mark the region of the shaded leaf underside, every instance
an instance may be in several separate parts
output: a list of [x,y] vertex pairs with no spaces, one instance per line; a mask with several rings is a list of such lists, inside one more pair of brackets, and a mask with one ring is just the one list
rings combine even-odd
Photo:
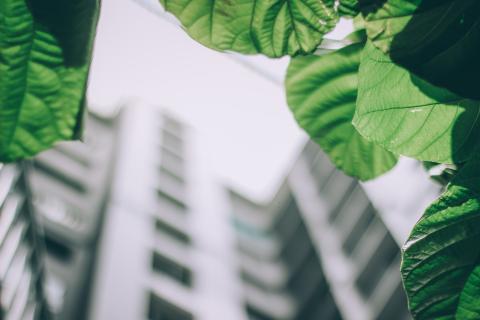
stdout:
[[345,16],[353,17],[357,15],[359,13],[360,9],[360,5],[358,0],[340,0],[339,2],[338,11],[340,15]]
[[480,71],[480,60],[478,54],[480,47],[480,0],[463,0],[459,1],[443,0],[385,0],[378,9],[364,8],[367,13],[365,18],[367,33],[375,45],[385,53],[389,54],[392,60],[434,84],[446,88],[455,93],[466,97],[476,99],[480,99],[480,86],[478,82],[478,75]]

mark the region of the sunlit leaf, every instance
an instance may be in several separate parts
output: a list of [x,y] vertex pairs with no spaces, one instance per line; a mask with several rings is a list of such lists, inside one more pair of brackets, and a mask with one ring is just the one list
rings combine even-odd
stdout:
[[355,110],[357,93],[358,73],[361,52],[364,45],[359,43],[331,53],[320,56],[310,56],[293,58],[288,69],[286,83],[288,103],[298,122],[330,157],[337,167],[349,174],[364,180],[371,179],[391,169],[396,163],[396,156],[377,145],[364,139],[360,136],[351,123]]
[[66,1],[62,0],[0,0],[0,161],[11,161],[32,155],[49,147],[58,140],[75,138],[79,133],[84,101],[84,96],[89,65],[92,40],[97,18],[98,6],[97,0]]
[[309,53],[315,50],[320,43],[324,35],[334,27],[338,19],[333,0],[264,0],[260,1],[250,0],[160,0],[165,9],[175,15],[180,21],[190,36],[206,46],[221,51],[234,51],[247,54],[262,53],[271,57]]
[[411,74],[403,68],[395,64],[384,54],[370,43],[367,43],[361,60],[359,88],[356,113],[353,122],[357,129],[363,136],[372,141],[380,144],[390,151],[422,160],[443,163],[456,163],[468,160],[477,149],[480,143],[480,103],[475,100],[466,99],[441,88],[435,86]]
[[427,209],[424,215],[414,228],[403,249],[403,261],[401,269],[404,283],[409,301],[409,306],[415,319],[480,319],[480,173],[480,161],[476,159],[464,167],[448,187],[445,193]]

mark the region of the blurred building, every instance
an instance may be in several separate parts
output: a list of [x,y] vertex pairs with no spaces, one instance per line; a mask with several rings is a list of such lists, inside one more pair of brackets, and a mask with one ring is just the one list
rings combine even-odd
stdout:
[[[272,199],[266,202],[255,202],[236,191],[229,190],[215,181],[201,136],[173,116],[155,108],[136,105],[123,109],[118,116],[109,119],[89,114],[85,142],[63,143],[35,158],[27,179],[32,194],[25,183],[23,168],[11,165],[0,167],[0,320],[29,319],[74,319],[227,320],[333,320],[410,319],[399,273],[401,236],[408,223],[397,223],[374,206],[359,183],[334,168],[325,154],[312,142],[308,142]],[[34,214],[29,205],[30,199],[33,204]]]
[[0,165],[0,319],[7,320],[23,320],[46,319],[48,315],[43,288],[44,282],[44,268],[42,259],[43,247],[39,238],[41,234],[35,217],[30,207],[28,191],[25,184],[25,179],[22,168],[17,165]]
[[107,211],[107,219],[103,233],[92,299],[90,318],[94,320],[115,319],[185,320],[196,319],[244,319],[235,261],[234,240],[228,217],[225,213],[228,209],[227,202],[219,185],[215,184],[209,171],[205,150],[198,145],[199,137],[172,116],[161,112],[157,109],[140,106],[133,106],[123,110],[120,117],[117,159],[110,202]]
[[313,143],[308,143],[274,198],[267,203],[256,203],[234,191],[227,192],[216,183],[209,172],[208,159],[198,137],[187,127],[173,117],[150,108],[136,107],[125,109],[120,117],[117,162],[101,247],[92,298],[91,319],[276,319],[280,320],[337,319],[409,319],[408,310],[400,279],[399,267],[400,259],[399,245],[385,225],[359,183],[334,168],[324,153]]
[[237,247],[239,258],[239,271],[243,282],[244,294],[243,304],[249,319],[262,320],[274,319],[283,320],[291,319],[300,320],[329,319],[334,320],[342,318],[334,300],[321,263],[321,258],[316,250],[315,245],[302,216],[296,200],[292,194],[289,185],[285,183],[272,201],[267,204],[257,204],[248,200],[237,193],[231,191],[231,197],[234,215],[233,219],[237,237]]
[[28,175],[35,212],[44,231],[46,279],[45,287],[52,319],[85,320],[88,297],[96,254],[98,241],[104,217],[104,208],[108,200],[116,133],[114,119],[105,119],[89,112],[86,124],[85,142],[64,142],[34,158],[33,166]]
[[264,204],[256,204],[232,192],[232,198],[240,257],[246,307],[252,319],[350,319],[354,320],[387,319],[409,319],[409,314],[400,276],[400,253],[399,246],[366,195],[361,185],[335,168],[324,153],[313,143],[309,141],[277,194],[271,202]]

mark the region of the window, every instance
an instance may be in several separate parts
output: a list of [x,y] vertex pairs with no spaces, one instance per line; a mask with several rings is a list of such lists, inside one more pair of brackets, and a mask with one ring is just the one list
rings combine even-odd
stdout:
[[149,304],[148,311],[148,319],[151,320],[193,320],[193,316],[188,312],[157,296],[153,294],[150,294]]
[[302,222],[296,229],[296,231],[293,236],[288,238],[282,243],[283,247],[280,254],[282,259],[289,268],[293,270],[304,260],[312,247],[312,243],[311,242],[307,231],[305,227]]
[[328,179],[328,180],[321,190],[322,195],[326,201],[328,201],[330,209],[330,213],[329,220],[334,221],[340,210],[342,205],[353,190],[356,185],[355,181],[338,170],[336,170]]
[[169,204],[175,207],[181,211],[185,211],[187,209],[187,205],[181,200],[171,195],[160,189],[158,189],[157,192],[158,197],[164,202]]
[[240,276],[243,282],[244,282],[261,290],[265,292],[273,292],[277,289],[273,287],[272,287],[257,277],[251,274],[247,271],[242,269],[240,272]]
[[35,169],[59,181],[65,185],[70,187],[78,192],[83,194],[87,192],[87,188],[83,182],[76,179],[68,175],[67,173],[63,172],[57,168],[52,167],[51,165],[43,161],[34,160],[34,165]]
[[185,182],[184,177],[170,170],[163,165],[160,165],[160,171],[161,179],[166,178],[170,180],[172,180],[179,184],[182,184],[182,186]]
[[324,288],[327,292],[326,283],[323,274],[322,268],[314,252],[312,250],[310,256],[304,262],[300,268],[288,279],[287,288],[288,292],[300,303],[304,303],[314,294],[317,287],[320,286]]
[[[73,148],[70,143],[64,144],[61,143],[57,145],[56,144],[55,149],[59,152],[63,154],[67,157],[80,164],[84,167],[86,168],[90,167],[90,160],[86,151],[89,151],[87,150],[83,150],[79,148],[74,148],[78,146],[76,144]],[[79,150],[84,151],[86,152],[79,152]],[[51,153],[54,150],[50,150]]]
[[342,318],[336,305],[335,301],[328,290],[328,287],[324,286],[319,286],[316,291],[312,296],[310,300],[300,309],[299,314],[294,318],[297,320],[317,320],[321,319],[336,320],[341,320]]
[[363,234],[367,231],[368,227],[375,217],[375,212],[372,206],[369,206],[362,214],[360,218],[354,226],[355,227],[351,230],[343,244],[343,248],[345,252],[349,255],[351,255],[355,249],[361,238]]
[[51,221],[55,222],[75,231],[80,230],[84,224],[82,211],[77,207],[63,199],[50,193],[36,192],[33,199],[33,203],[38,212]]
[[307,161],[308,161],[309,165],[311,167],[319,153],[319,148],[317,144],[312,141],[309,141],[305,147],[303,151],[304,156]]
[[161,148],[162,154],[162,162],[169,162],[167,161],[178,163],[182,165],[184,160],[180,153],[177,152],[168,147],[164,146]]
[[386,233],[374,254],[369,260],[365,268],[357,279],[356,284],[362,294],[365,298],[369,298],[375,289],[383,274],[400,253],[398,245],[389,233]]
[[315,159],[312,165],[312,167],[311,171],[316,180],[319,182],[319,186],[321,187],[336,170],[336,169],[332,167],[329,161],[323,152],[320,152]]
[[47,235],[45,238],[45,245],[48,253],[55,258],[60,261],[67,262],[71,260],[72,258],[73,253],[71,249],[62,242],[52,237]]
[[165,169],[169,171],[169,173],[170,173],[183,179],[184,174],[185,170],[184,163],[184,159],[176,153],[166,148],[162,148],[161,153],[161,166]]
[[258,239],[267,239],[271,237],[272,236],[269,232],[262,229],[252,224],[246,222],[237,217],[233,217],[232,222],[233,226],[237,232],[248,237],[253,239],[254,241]]
[[185,233],[159,219],[158,218],[155,222],[155,226],[157,231],[165,234],[173,238],[182,243],[187,244],[191,243],[191,238]]
[[153,254],[152,264],[152,268],[156,271],[164,274],[169,276],[180,283],[191,288],[192,284],[192,272],[186,267],[181,265],[169,258],[164,256],[157,252]]
[[276,221],[274,227],[275,231],[280,237],[284,239],[289,237],[297,228],[297,227],[300,222],[300,214],[298,210],[297,204],[293,198],[291,198],[286,208],[281,212]]
[[180,138],[176,135],[166,130],[162,130],[162,145],[167,148],[179,155],[183,153],[183,142],[181,138]]
[[163,122],[163,129],[173,133],[179,136],[181,136],[183,132],[183,126],[181,123],[174,119],[167,116],[163,116],[164,121]]
[[342,225],[348,224],[358,217],[369,204],[369,201],[362,188],[360,185],[355,183],[353,188],[349,194],[347,194],[345,199],[337,209],[336,212],[331,212],[329,218],[329,222],[338,225],[341,229]]
[[246,305],[246,309],[249,319],[252,320],[274,320],[274,318],[259,310],[253,306],[249,304]]
[[396,288],[392,295],[382,309],[376,319],[380,320],[383,319],[410,319],[407,305],[407,301],[405,293],[402,284],[399,284]]

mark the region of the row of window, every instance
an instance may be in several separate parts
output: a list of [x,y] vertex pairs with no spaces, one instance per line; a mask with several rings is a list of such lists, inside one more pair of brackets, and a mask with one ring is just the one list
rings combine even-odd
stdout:
[[[159,186],[157,190],[157,195],[159,202],[159,213],[155,218],[155,231],[184,246],[191,244],[192,240],[189,234],[182,230],[183,228],[174,225],[164,218],[163,212],[172,212],[182,219],[188,210],[186,199],[186,187],[184,149],[185,149],[184,142],[182,138],[184,130],[182,124],[170,117],[163,115],[163,123],[161,135],[161,159],[159,169]],[[172,257],[155,250],[152,254],[151,266],[153,271],[166,276],[184,287],[191,288],[193,285],[193,273],[190,268],[177,261]],[[148,314],[148,320],[192,320],[193,316],[190,312],[186,311],[156,294],[150,293],[149,297]]]
[[109,170],[109,159],[113,152],[114,144],[114,127],[110,120],[105,120],[89,113],[87,124],[89,128],[84,142],[68,142],[60,143],[52,149],[35,157],[33,161],[33,167],[29,175],[29,183],[32,189],[33,199],[36,211],[50,222],[65,229],[66,233],[82,236],[92,232],[91,228],[95,229],[98,222],[99,211],[105,194],[108,187],[106,182]]
[[168,210],[181,213],[185,213],[188,209],[186,201],[185,161],[184,157],[185,149],[184,142],[182,138],[183,134],[182,125],[177,121],[167,116],[163,116],[163,125],[161,133],[161,158],[159,168],[159,186],[157,192],[160,204],[160,210]]
[[63,142],[34,158],[32,170],[28,173],[29,181],[32,191],[34,208],[44,231],[43,243],[46,249],[43,256],[46,267],[46,277],[45,286],[49,301],[50,311],[54,318],[83,319],[87,301],[83,297],[87,291],[93,270],[97,241],[103,219],[105,202],[108,198],[110,173],[113,168],[110,161],[115,151],[115,119],[103,119],[89,112],[86,123],[88,129],[84,141]]
[[155,225],[156,231],[163,234],[181,244],[186,245],[191,244],[191,239],[189,235],[178,227],[173,225],[162,218],[162,212],[168,212],[179,213],[181,218],[188,210],[185,192],[186,188],[184,152],[185,146],[182,138],[184,130],[182,124],[169,116],[163,115],[163,119],[161,147],[161,158],[159,172],[159,186],[157,190],[157,196],[159,200],[159,213],[156,218]]
[[[272,258],[274,263],[279,263],[287,269],[287,275],[284,286],[279,288],[273,288],[245,270],[241,271],[242,280],[258,288],[265,293],[273,293],[286,294],[294,299],[296,303],[296,313],[293,317],[298,320],[315,319],[340,319],[339,311],[332,301],[330,306],[324,305],[323,301],[332,300],[328,285],[325,280],[320,262],[300,213],[295,199],[290,195],[283,208],[277,213],[272,225],[268,232],[271,238],[276,240],[280,247],[278,256]],[[273,319],[267,312],[247,303],[246,311],[251,319]],[[236,228],[239,233],[244,230]]]
[[25,189],[18,168],[11,166],[0,166],[0,318],[7,320],[33,320],[42,317],[46,319],[47,311],[42,288],[42,269],[37,246],[38,241],[36,231],[33,225],[34,219],[25,198]]
[[[311,145],[304,152],[311,165],[312,174],[318,182],[319,193],[329,202],[329,214],[328,219],[332,227],[336,229],[342,240],[342,248],[344,252],[359,269],[355,282],[357,288],[366,301],[370,300],[379,286],[385,274],[393,268],[399,269],[399,247],[375,211],[367,196],[359,184],[354,180],[333,167],[324,153],[319,151],[315,152],[315,147]],[[398,286],[390,289],[391,298],[383,308],[384,311],[392,305],[398,305],[397,316],[401,315],[407,311],[407,304],[404,296],[395,293],[401,285],[399,272],[396,272],[393,276],[398,277]]]
[[190,269],[175,261],[171,258],[158,252],[154,252],[152,259],[152,269],[158,272],[168,276],[172,279],[178,282],[178,283],[187,287],[192,287],[193,277],[192,273]]

